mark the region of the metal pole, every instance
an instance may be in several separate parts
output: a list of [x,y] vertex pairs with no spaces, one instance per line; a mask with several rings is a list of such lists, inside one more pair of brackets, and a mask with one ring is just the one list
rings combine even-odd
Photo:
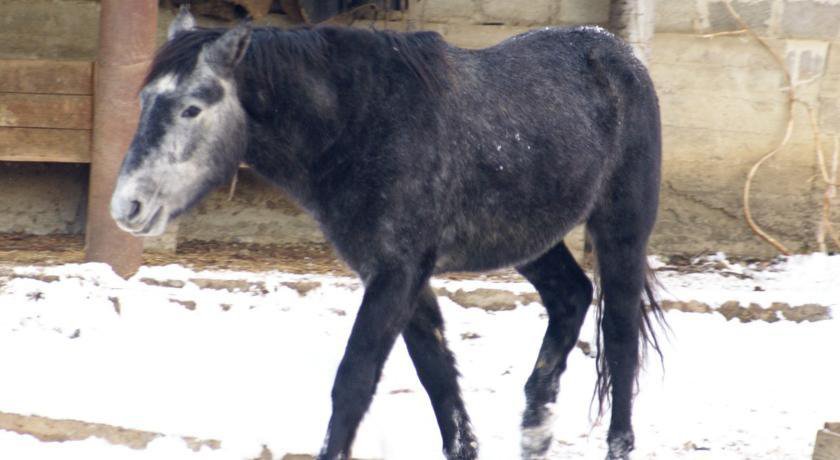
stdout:
[[94,75],[94,112],[86,235],[86,260],[109,263],[120,276],[129,276],[137,270],[142,260],[142,241],[120,230],[110,217],[108,206],[120,165],[136,128],[139,114],[138,90],[154,52],[157,27],[158,0],[101,0],[99,42]]

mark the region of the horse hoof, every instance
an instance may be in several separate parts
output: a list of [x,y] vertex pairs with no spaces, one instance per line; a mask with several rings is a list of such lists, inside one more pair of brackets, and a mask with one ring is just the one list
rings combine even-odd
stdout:
[[447,460],[477,460],[478,458],[477,451],[470,449],[468,450],[463,450],[459,452],[451,454],[447,456]]
[[609,453],[606,458],[606,460],[630,460],[629,454],[625,454],[617,456],[615,456],[611,453]]
[[629,454],[634,448],[634,436],[631,430],[626,432],[609,436],[608,442],[609,450],[606,460],[630,460]]
[[555,416],[554,411],[554,404],[549,403],[527,409],[523,415],[523,422],[521,432],[521,451],[523,460],[542,460],[548,458],[546,455],[551,445],[553,438],[553,428]]
[[335,457],[328,457],[326,454],[322,453],[316,457],[316,460],[349,460],[348,456],[342,453]]
[[463,442],[456,443],[453,450],[445,454],[447,459],[448,460],[474,460],[478,459],[478,443],[470,432],[464,438]]
[[532,429],[523,429],[521,446],[522,460],[543,460],[547,458],[546,454],[551,444],[553,437],[551,433],[547,433],[542,430],[536,431],[529,431]]

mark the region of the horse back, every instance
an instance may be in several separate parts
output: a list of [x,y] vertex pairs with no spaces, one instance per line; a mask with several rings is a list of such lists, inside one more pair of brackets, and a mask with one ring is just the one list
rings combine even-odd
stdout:
[[[356,132],[343,138],[328,154],[330,165],[320,171],[323,206],[318,210],[328,236],[348,262],[361,269],[375,260],[435,253],[435,271],[484,270],[519,264],[535,258],[554,245],[575,225],[585,221],[619,174],[628,154],[627,145],[635,140],[627,135],[637,129],[637,114],[657,109],[652,87],[644,69],[625,45],[607,32],[592,28],[538,30],[521,35],[484,50],[463,50],[426,36],[420,45],[440,47],[436,52],[423,51],[420,70],[441,83],[431,86],[410,76],[418,73],[392,56],[404,54],[402,42],[392,42],[379,54],[389,61],[375,66],[386,71],[372,74]],[[369,236],[376,235],[377,247],[372,249]],[[394,85],[392,71],[403,80]]]
[[[652,85],[645,70],[624,44],[607,32],[593,28],[545,29],[516,36],[492,48],[475,51],[452,49],[452,85],[443,118],[440,150],[453,176],[448,198],[451,204],[443,229],[443,254],[450,254],[439,265],[439,269],[484,269],[520,263],[534,258],[557,243],[575,225],[586,221],[596,204],[622,181],[621,168],[629,161],[646,164],[658,171],[658,111]],[[634,152],[629,145],[646,146]],[[638,177],[631,180],[655,181]]]

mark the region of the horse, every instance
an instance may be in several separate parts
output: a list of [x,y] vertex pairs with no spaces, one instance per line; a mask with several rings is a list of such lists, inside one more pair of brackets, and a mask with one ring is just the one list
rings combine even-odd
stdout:
[[200,28],[186,9],[169,26],[168,39],[156,53],[140,92],[141,111],[138,126],[120,169],[110,205],[111,216],[122,229],[136,236],[156,235],[215,188],[229,182],[242,163],[278,187],[315,218],[339,257],[358,274],[366,290],[334,381],[331,415],[319,460],[349,459],[356,430],[371,402],[386,358],[400,334],[434,410],[447,460],[477,459],[478,447],[460,391],[454,357],[444,338],[444,321],[429,280],[435,274],[514,267],[535,287],[547,311],[548,323],[533,371],[525,385],[526,404],[521,424],[522,458],[544,458],[551,443],[552,408],[559,392],[559,380],[593,298],[593,284],[562,240],[575,225],[584,224],[594,247],[598,286],[599,350],[596,392],[600,404],[611,402],[607,459],[627,459],[634,446],[631,412],[640,355],[651,340],[651,319],[660,311],[653,296],[646,251],[656,215],[660,177],[661,138],[657,95],[645,68],[620,39],[597,27],[545,28],[518,35],[487,49],[469,50],[448,45],[439,34],[322,26],[282,29],[241,24],[231,28]]

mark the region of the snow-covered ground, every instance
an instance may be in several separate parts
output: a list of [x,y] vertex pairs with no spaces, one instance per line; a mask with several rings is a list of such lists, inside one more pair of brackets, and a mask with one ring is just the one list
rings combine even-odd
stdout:
[[[0,311],[0,412],[86,421],[167,434],[139,450],[112,445],[98,438],[60,443],[39,441],[31,436],[0,430],[0,457],[19,459],[241,459],[258,457],[265,444],[278,460],[286,453],[317,453],[329,414],[330,386],[363,291],[352,278],[318,275],[304,276],[273,272],[197,272],[178,266],[146,267],[126,282],[101,264],[50,266],[49,268],[0,266]],[[768,306],[774,302],[822,304],[833,309],[834,319],[810,323],[726,321],[720,313],[666,313],[671,329],[664,344],[665,367],[651,356],[641,378],[634,419],[637,440],[636,459],[809,459],[815,434],[825,421],[840,421],[840,256],[794,256],[761,271],[732,264],[722,271],[741,274],[660,272],[664,299],[697,300],[716,307],[729,300]],[[495,312],[464,308],[444,296],[439,298],[447,323],[447,337],[458,359],[464,396],[480,443],[482,459],[519,459],[518,425],[524,402],[522,387],[533,364],[546,325],[542,307],[535,303]],[[400,340],[389,359],[373,405],[360,430],[354,450],[356,458],[441,459],[439,436],[433,414]],[[603,459],[606,423],[593,424],[590,403],[595,377],[594,360],[575,348],[562,381],[552,458]],[[484,288],[531,292],[530,286],[521,282],[436,280],[435,286],[451,290]],[[189,450],[179,436],[221,440],[221,449]],[[580,339],[591,340],[595,333],[591,316]],[[241,280],[214,285],[209,279]]]

